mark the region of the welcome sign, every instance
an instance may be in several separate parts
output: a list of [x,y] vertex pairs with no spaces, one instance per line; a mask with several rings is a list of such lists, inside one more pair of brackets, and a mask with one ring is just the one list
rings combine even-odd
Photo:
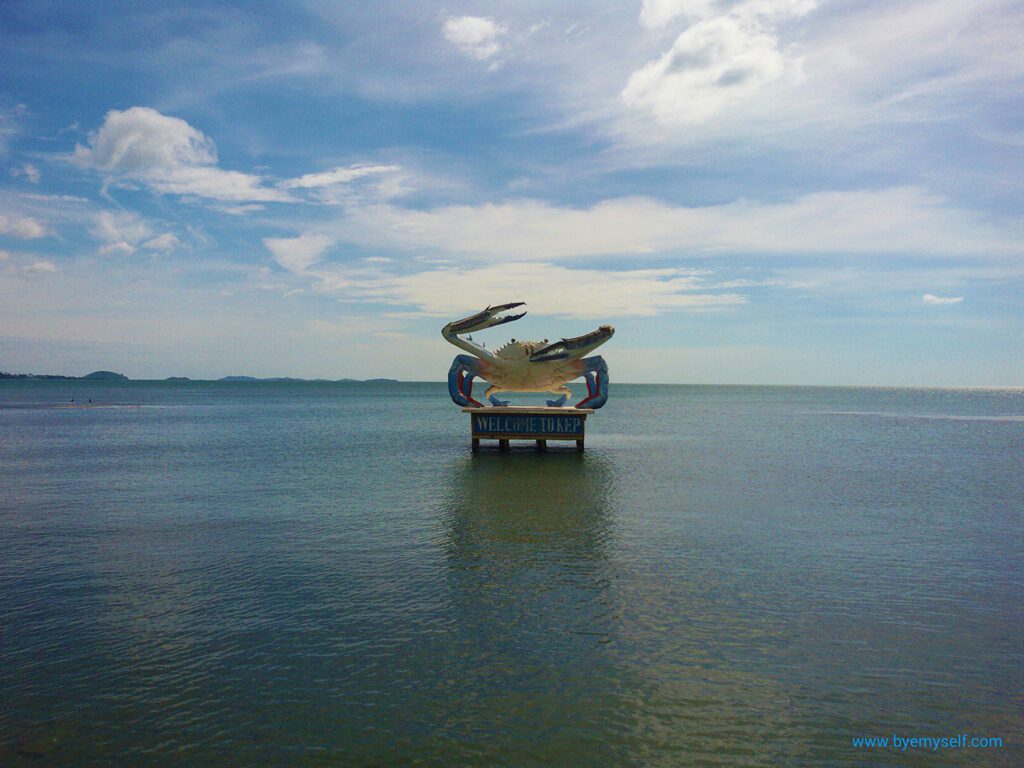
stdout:
[[551,438],[564,437],[575,438],[584,434],[585,414],[552,415],[533,413],[515,414],[511,413],[485,414],[477,412],[472,415],[473,436],[478,437],[514,436]]
[[470,413],[473,449],[477,449],[481,439],[495,439],[503,450],[508,448],[509,441],[515,439],[536,440],[538,447],[543,448],[549,440],[575,441],[579,450],[583,450],[586,417],[595,411],[586,408],[557,407],[495,406],[493,407],[463,408],[463,412]]

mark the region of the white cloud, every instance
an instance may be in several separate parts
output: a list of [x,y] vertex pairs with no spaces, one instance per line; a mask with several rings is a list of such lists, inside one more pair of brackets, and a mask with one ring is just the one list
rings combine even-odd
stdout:
[[538,313],[566,317],[601,319],[613,316],[652,316],[671,310],[716,310],[745,303],[745,298],[738,294],[701,292],[701,279],[691,271],[675,268],[638,270],[572,269],[548,263],[514,262],[501,265],[434,269],[407,275],[381,276],[336,275],[333,290],[343,290],[355,298],[416,307],[419,312],[430,316],[456,318],[488,304],[527,297],[530,309]]
[[38,260],[21,268],[21,273],[26,276],[31,277],[50,275],[61,271],[54,263],[46,260]]
[[27,163],[19,168],[13,168],[11,171],[11,175],[17,178],[19,177],[23,177],[34,184],[38,184],[41,178],[41,175],[38,169],[32,164]]
[[164,233],[142,243],[141,247],[149,250],[168,251],[173,250],[180,245],[179,239],[174,235],[170,233]]
[[77,145],[72,159],[81,166],[92,168],[111,176],[139,180],[157,192],[230,201],[284,201],[292,199],[284,192],[263,186],[261,177],[217,167],[217,154],[213,141],[182,119],[165,115],[148,107],[133,107],[123,111],[111,110],[98,131],[90,135],[89,146]]
[[215,206],[215,210],[229,215],[238,216],[243,216],[253,212],[263,210],[265,206],[258,204],[244,204],[240,205]]
[[942,297],[931,294],[923,294],[922,299],[923,303],[930,305],[945,305],[961,303],[963,301],[963,297]]
[[803,90],[786,103],[788,113],[803,124],[812,119],[817,123],[862,129],[882,122],[917,123],[960,120],[961,132],[996,124],[984,119],[985,113],[1001,101],[1000,93],[1012,94],[1024,72],[1024,59],[1019,55],[1020,19],[1012,4],[1001,0],[980,0],[970,3],[959,0],[912,0],[900,3],[839,6],[806,36],[802,50],[807,81]]
[[99,251],[101,255],[121,254],[130,255],[140,247],[150,250],[165,251],[172,250],[180,245],[179,239],[171,233],[163,233],[155,236],[149,223],[136,214],[126,211],[101,211],[94,216],[90,233],[103,243]]
[[48,235],[48,229],[44,224],[32,217],[0,213],[0,235],[10,235],[22,239],[36,239]]
[[307,174],[297,178],[284,181],[279,185],[285,189],[305,188],[316,188],[339,184],[348,183],[366,176],[400,171],[402,166],[394,165],[356,165],[347,167],[340,167],[324,172]]
[[306,234],[293,238],[267,238],[263,240],[265,246],[270,250],[278,264],[296,274],[303,274],[313,265],[320,261],[325,250],[332,245],[332,240],[328,236],[316,234]]
[[15,106],[7,108],[0,107],[0,158],[6,157],[11,140],[21,132],[21,124],[28,110],[25,104],[16,104]]
[[678,36],[670,51],[633,73],[620,95],[628,107],[648,109],[661,124],[692,124],[704,122],[730,105],[756,94],[765,85],[781,78],[793,64],[779,50],[777,38],[757,24],[730,16],[721,16],[696,23]]
[[[779,147],[809,153],[823,161],[831,156],[841,169],[863,160],[913,173],[923,145],[915,139],[936,124],[955,124],[965,137],[1001,126],[1024,73],[1024,57],[1019,56],[1020,18],[1009,0],[902,0],[896,3],[808,3],[795,0],[648,1],[641,13],[642,39],[622,31],[623,47],[590,67],[601,73],[598,79],[570,60],[557,59],[567,75],[550,80],[572,125],[591,124],[618,144],[624,160],[649,161],[662,150],[661,158],[677,162],[680,147],[700,147],[735,157],[749,155],[752,148]],[[661,70],[669,62],[677,63],[673,48],[652,53],[650,46],[687,28],[724,20],[749,32],[744,37],[764,38],[747,52],[759,60],[742,86],[722,88],[716,77],[723,67],[684,68],[685,76]],[[867,153],[853,161],[838,154],[854,146]],[[598,54],[590,47],[575,57],[590,64]],[[723,52],[708,58],[725,65],[728,61]],[[620,84],[613,95],[608,83]]]
[[153,189],[159,192],[184,196],[188,195],[226,201],[244,201],[289,202],[293,199],[285,193],[261,186],[262,181],[259,177],[235,171],[229,171],[211,166],[183,167],[169,170],[165,173],[151,175],[145,180]]
[[107,256],[119,254],[126,255],[132,255],[136,250],[135,246],[125,241],[117,241],[100,246],[99,253],[103,256]]
[[[0,249],[0,278],[6,276],[19,277],[28,280],[34,280],[48,277],[61,272],[61,268],[51,261],[39,258],[35,255],[27,252],[13,253]],[[13,302],[9,300],[4,304],[3,299],[10,299],[6,296],[0,299],[0,306],[7,308],[13,307]],[[12,283],[7,282],[7,287],[17,292]],[[14,320],[14,315],[9,313],[8,320]],[[5,282],[0,279],[0,284]]]
[[1013,284],[1024,278],[1024,266],[1009,258],[1000,264],[992,264],[983,259],[966,261],[948,260],[942,263],[916,263],[892,260],[879,263],[833,265],[828,263],[803,266],[784,266],[773,270],[782,284],[792,288],[806,289],[816,294],[829,294],[842,297],[843,301],[877,297],[886,294],[903,302],[907,295],[919,295],[920,285],[926,284],[942,290],[945,295],[961,294],[965,288],[987,282],[989,291],[993,284]]
[[211,165],[217,162],[216,148],[211,140],[180,118],[166,116],[148,107],[133,107],[123,111],[115,110],[108,112],[99,131],[90,136],[90,147],[76,146],[75,157],[80,164],[107,171],[137,175],[156,173],[161,174],[183,167]]
[[795,16],[800,17],[805,15],[816,9],[819,4],[819,0],[747,0],[736,6],[735,12],[743,14],[758,15],[769,17]]
[[506,31],[504,26],[489,18],[471,16],[449,17],[445,22],[443,29],[445,39],[455,45],[466,55],[481,60],[489,58],[497,54],[501,48],[499,39]]
[[30,193],[20,193],[19,197],[24,200],[36,201],[50,204],[69,203],[89,203],[89,199],[80,196],[57,194],[48,194]]
[[737,0],[644,0],[640,16],[641,23],[647,28],[656,29],[666,26],[680,17],[691,21],[729,14],[742,17],[762,16],[767,17],[790,16],[803,16],[816,8],[818,4],[817,0]]
[[426,249],[484,259],[547,260],[596,255],[703,253],[801,254],[868,253],[941,255],[1003,255],[1020,253],[1020,233],[988,225],[972,212],[952,207],[942,198],[916,188],[897,188],[888,190],[814,193],[790,201],[769,203],[745,200],[720,205],[697,207],[672,206],[647,198],[623,198],[604,201],[588,208],[559,207],[538,200],[519,200],[498,204],[447,206],[424,210],[385,205],[354,207],[339,221],[335,233],[336,239],[376,248]]
[[93,225],[90,231],[92,235],[105,244],[100,249],[101,255],[108,255],[118,253],[129,255],[135,252],[137,243],[142,240],[150,237],[152,232],[148,224],[135,214],[128,212],[120,212],[102,211],[95,215]]
[[687,18],[705,18],[714,0],[644,0],[640,15],[640,21],[645,27],[653,29],[664,27],[680,16]]
[[91,232],[96,238],[108,243],[122,242],[135,243],[150,236],[151,230],[148,224],[137,215],[126,211],[100,211],[94,218],[94,223]]

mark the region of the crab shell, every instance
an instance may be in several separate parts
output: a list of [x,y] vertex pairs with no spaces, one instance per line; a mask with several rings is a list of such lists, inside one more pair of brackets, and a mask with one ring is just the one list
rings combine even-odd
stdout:
[[494,351],[491,359],[481,358],[481,376],[493,385],[503,390],[529,392],[544,392],[557,390],[583,374],[584,366],[580,361],[582,354],[561,359],[539,362],[530,360],[531,356],[548,346],[548,341],[518,341],[514,339]]

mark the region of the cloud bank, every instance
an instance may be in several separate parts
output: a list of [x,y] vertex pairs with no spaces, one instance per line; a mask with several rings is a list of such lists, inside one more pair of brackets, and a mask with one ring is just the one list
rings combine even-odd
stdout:
[[558,206],[539,200],[517,200],[504,203],[444,206],[425,210],[386,205],[361,206],[349,210],[331,231],[337,240],[378,248],[426,249],[480,259],[539,260],[568,259],[590,256],[681,254],[837,254],[1004,255],[1019,253],[1020,233],[992,226],[973,213],[950,205],[944,198],[913,187],[868,191],[812,193],[789,201],[767,203],[748,200],[703,207],[674,206],[648,198],[616,198],[581,208]]
[[714,292],[705,284],[701,272],[678,268],[620,270],[577,268],[542,262],[515,262],[496,265],[434,267],[406,274],[395,274],[367,267],[357,268],[344,265],[317,266],[328,243],[321,236],[308,236],[265,241],[279,264],[295,274],[310,279],[318,292],[335,293],[345,300],[380,303],[414,308],[417,315],[454,318],[479,309],[476,304],[507,298],[528,297],[530,309],[539,314],[589,319],[616,317],[650,317],[669,311],[709,311],[726,309],[747,303],[745,296],[728,292]]

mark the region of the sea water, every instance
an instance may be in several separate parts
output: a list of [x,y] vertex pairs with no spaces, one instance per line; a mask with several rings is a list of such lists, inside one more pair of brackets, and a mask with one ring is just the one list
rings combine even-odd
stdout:
[[482,765],[709,766],[1020,765],[1024,655],[1024,392],[935,390],[614,385],[607,406],[589,419],[585,454],[571,443],[471,454],[468,417],[448,401],[444,385],[293,382],[120,382],[0,381],[0,764],[13,766]]

